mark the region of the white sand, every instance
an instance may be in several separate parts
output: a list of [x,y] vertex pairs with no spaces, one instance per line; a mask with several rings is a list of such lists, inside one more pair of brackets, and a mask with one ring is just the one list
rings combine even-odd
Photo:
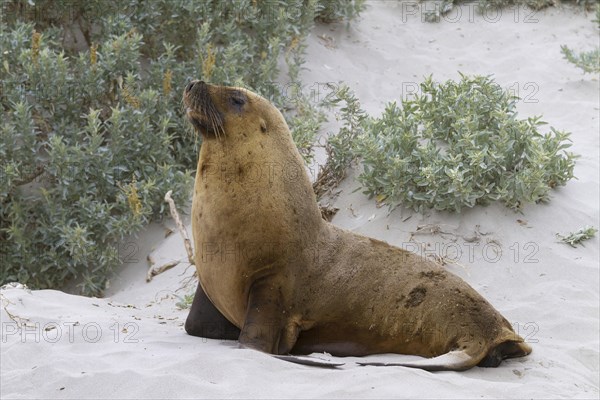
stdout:
[[[479,15],[470,16],[466,5],[458,22],[424,23],[395,2],[372,1],[367,11],[347,29],[345,24],[318,27],[309,40],[307,70],[303,77],[305,82],[345,82],[353,88],[368,112],[379,115],[385,102],[396,99],[431,72],[438,81],[458,77],[457,71],[472,74],[492,74],[502,86],[520,90],[520,95],[538,102],[519,102],[521,116],[540,114],[554,127],[572,131],[573,151],[581,154],[575,172],[578,179],[555,191],[550,204],[527,206],[521,216],[498,204],[457,215],[432,212],[424,216],[400,208],[390,214],[357,192],[351,193],[357,184],[348,178],[335,205],[341,208],[333,223],[402,247],[419,224],[439,224],[446,235],[419,235],[414,238],[452,257],[459,247],[464,254],[448,269],[462,277],[489,300],[531,342],[534,352],[527,358],[511,360],[494,369],[475,368],[461,373],[448,372],[434,373],[403,368],[357,367],[354,358],[338,359],[347,363],[339,370],[326,370],[287,363],[253,351],[238,349],[236,343],[201,339],[186,335],[182,327],[188,312],[177,308],[178,297],[193,291],[195,282],[185,282],[193,271],[183,263],[145,284],[146,256],[151,250],[158,264],[185,257],[185,250],[177,232],[163,241],[164,229],[155,225],[140,237],[135,261],[117,274],[105,299],[91,299],[55,291],[2,290],[1,398],[214,398],[218,397],[373,398],[599,398],[599,249],[598,237],[575,249],[556,241],[555,233],[574,231],[586,225],[599,226],[599,88],[597,76],[585,75],[561,58],[560,44],[583,49],[598,39],[591,15],[585,15],[577,9],[552,9],[527,17],[538,22],[525,24],[526,10],[507,10],[495,24]],[[19,334],[7,312],[27,320],[28,330]],[[484,234],[479,243],[466,242],[478,225]],[[319,35],[332,37],[334,48],[327,48]],[[397,355],[368,357],[370,360],[397,359]],[[500,244],[485,246],[489,239]]]

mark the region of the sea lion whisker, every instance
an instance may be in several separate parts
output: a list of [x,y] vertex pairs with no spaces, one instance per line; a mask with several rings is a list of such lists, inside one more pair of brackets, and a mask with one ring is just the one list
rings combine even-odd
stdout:
[[208,115],[210,123],[210,127],[217,137],[219,140],[219,134],[217,130],[215,128],[215,122],[214,115],[211,111]]
[[210,131],[214,131],[213,127],[214,123],[212,114],[212,110],[207,105],[206,109],[203,110],[203,114],[206,120],[206,123]]

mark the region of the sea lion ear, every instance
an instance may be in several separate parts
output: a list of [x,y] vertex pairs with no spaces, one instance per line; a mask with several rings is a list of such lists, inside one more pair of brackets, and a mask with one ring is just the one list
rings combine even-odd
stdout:
[[266,133],[267,131],[267,127],[266,122],[262,119],[260,119],[260,128],[262,133]]

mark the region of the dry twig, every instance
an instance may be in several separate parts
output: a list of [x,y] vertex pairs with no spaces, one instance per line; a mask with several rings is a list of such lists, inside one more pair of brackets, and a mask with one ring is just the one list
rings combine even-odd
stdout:
[[151,267],[149,269],[146,278],[146,282],[150,282],[154,276],[158,275],[174,267],[180,263],[180,261],[176,260],[167,263],[157,268]]
[[168,191],[165,196],[165,200],[169,205],[172,218],[174,219],[182,237],[184,241],[185,246],[190,264],[194,265],[194,259],[192,246],[186,230],[177,211],[174,201],[171,197],[172,191]]

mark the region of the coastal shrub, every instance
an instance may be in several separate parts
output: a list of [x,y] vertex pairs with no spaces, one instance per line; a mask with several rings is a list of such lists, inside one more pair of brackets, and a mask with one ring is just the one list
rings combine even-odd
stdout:
[[297,80],[303,62],[304,40],[315,20],[355,16],[360,2],[310,0],[278,1],[165,0],[108,2],[101,0],[16,0],[2,2],[0,34],[0,105],[2,109],[0,131],[0,285],[15,280],[34,288],[61,288],[65,283],[77,281],[82,294],[99,296],[109,283],[111,272],[118,264],[146,258],[124,241],[150,221],[165,215],[164,194],[170,189],[177,204],[183,208],[190,199],[191,179],[196,167],[199,138],[192,134],[181,107],[181,92],[190,79],[202,79],[216,84],[239,85],[255,90],[283,108],[305,157],[310,158],[312,142],[323,116],[299,89],[291,99],[278,80]]
[[595,227],[590,226],[586,226],[581,228],[575,232],[571,232],[565,235],[557,233],[556,236],[563,242],[574,248],[580,244],[583,246],[582,242],[593,238],[598,231]]
[[345,177],[347,169],[350,167],[357,157],[354,150],[358,140],[362,136],[364,123],[368,116],[365,111],[361,109],[360,103],[349,88],[344,85],[337,87],[331,86],[329,88],[334,95],[325,99],[323,105],[330,109],[338,108],[339,112],[338,119],[344,121],[337,134],[329,137],[325,146],[325,150],[327,154],[327,161],[325,167],[320,170],[317,179],[313,184],[313,188],[318,198],[320,198],[327,194],[341,182]]
[[[576,155],[565,150],[570,146],[569,133],[550,128],[548,132],[541,134],[540,129],[545,123],[538,117],[518,120],[515,107],[516,98],[503,89],[489,77],[461,75],[460,81],[435,82],[430,76],[420,84],[420,93],[410,100],[403,100],[400,106],[393,102],[387,104],[381,116],[376,118],[360,118],[357,137],[350,146],[344,147],[343,155],[332,162],[348,165],[346,160],[359,159],[364,167],[358,178],[364,193],[393,207],[401,204],[420,212],[430,208],[459,212],[464,208],[501,201],[514,210],[519,210],[526,203],[548,201],[552,188],[563,185],[572,178]],[[342,137],[347,134],[363,111],[353,109],[353,116],[343,116]],[[347,105],[356,101],[345,89],[339,97],[345,99]]]
[[330,22],[344,20],[350,20],[361,13],[366,7],[365,0],[348,1],[346,0],[323,0],[318,3],[316,19],[322,22]]
[[[600,48],[596,46],[596,48],[592,50],[580,52],[576,52],[565,45],[561,45],[561,51],[565,59],[572,63],[585,72],[583,73],[600,73]],[[597,24],[598,29],[600,29],[600,3],[596,4],[595,14],[596,18],[593,22]]]
[[565,45],[561,45],[561,51],[565,59],[584,71],[584,73],[600,73],[600,49],[598,48],[593,50],[580,52],[576,52]]

